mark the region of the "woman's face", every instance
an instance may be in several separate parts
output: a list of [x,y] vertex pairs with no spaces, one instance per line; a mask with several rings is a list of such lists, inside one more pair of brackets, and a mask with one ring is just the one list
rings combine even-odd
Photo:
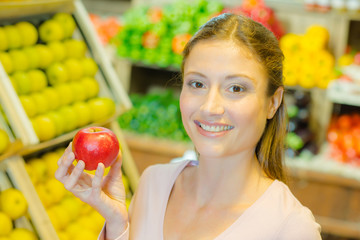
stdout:
[[232,41],[209,40],[197,43],[193,48],[187,58],[184,67],[184,73],[183,86],[180,98],[180,107],[184,126],[200,155],[204,157],[221,157],[230,156],[247,151],[253,152],[263,132],[267,118],[272,117],[271,98],[266,97],[267,81],[267,75],[264,67],[260,64],[246,47],[242,47]]

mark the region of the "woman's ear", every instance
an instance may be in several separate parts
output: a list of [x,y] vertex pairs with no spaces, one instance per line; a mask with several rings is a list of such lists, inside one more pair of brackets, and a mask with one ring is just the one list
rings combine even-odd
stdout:
[[267,119],[272,119],[283,100],[284,87],[279,87],[275,92],[271,98],[270,99],[269,106],[268,110]]

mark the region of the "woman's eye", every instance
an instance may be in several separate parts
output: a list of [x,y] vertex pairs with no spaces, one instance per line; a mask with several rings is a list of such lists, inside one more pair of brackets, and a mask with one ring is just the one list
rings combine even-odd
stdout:
[[238,85],[235,85],[230,87],[230,91],[236,93],[245,91],[244,90],[244,88]]
[[201,82],[193,81],[194,82],[190,82],[190,85],[194,88],[203,88],[204,86]]

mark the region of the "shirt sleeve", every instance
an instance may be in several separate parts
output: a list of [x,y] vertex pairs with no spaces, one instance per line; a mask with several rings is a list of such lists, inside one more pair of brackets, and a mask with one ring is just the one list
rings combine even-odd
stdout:
[[321,240],[321,228],[319,224],[315,220],[310,210],[304,207],[300,212],[296,212],[292,213],[287,217],[278,233],[274,239],[281,240],[286,240],[290,239],[295,240]]
[[[126,228],[124,232],[118,237],[115,239],[113,240],[129,240],[129,223],[128,223]],[[105,240],[106,232],[105,223],[98,237],[98,240]]]

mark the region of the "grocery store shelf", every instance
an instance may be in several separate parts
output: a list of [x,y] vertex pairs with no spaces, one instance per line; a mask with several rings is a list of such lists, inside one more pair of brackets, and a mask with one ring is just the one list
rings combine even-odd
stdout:
[[0,162],[6,159],[20,151],[23,147],[23,145],[21,141],[19,140],[15,140],[15,141],[10,143],[9,147],[7,149],[4,153],[0,155]]
[[340,81],[334,80],[329,86],[327,92],[327,97],[334,103],[350,105],[355,106],[360,106],[360,85],[355,83]]

